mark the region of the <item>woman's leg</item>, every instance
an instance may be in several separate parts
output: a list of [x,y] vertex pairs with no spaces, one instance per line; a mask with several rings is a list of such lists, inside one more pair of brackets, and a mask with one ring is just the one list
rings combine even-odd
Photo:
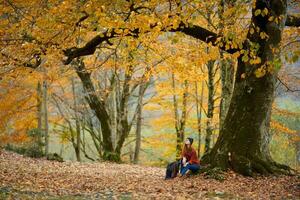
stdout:
[[185,167],[189,169],[187,170],[190,170],[194,173],[198,171],[200,168],[201,167],[197,164],[189,164]]
[[185,173],[189,170],[188,165],[185,167],[182,166],[180,172],[181,175],[185,175]]

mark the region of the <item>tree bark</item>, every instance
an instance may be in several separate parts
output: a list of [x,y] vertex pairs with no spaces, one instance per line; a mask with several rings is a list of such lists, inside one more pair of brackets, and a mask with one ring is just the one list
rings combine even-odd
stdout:
[[121,150],[125,141],[125,140],[128,136],[131,129],[131,126],[129,125],[128,118],[128,102],[130,94],[130,83],[132,76],[133,66],[129,66],[128,71],[125,72],[125,78],[122,89],[122,92],[120,92],[120,96],[121,96],[117,114],[118,116],[118,120],[117,118],[118,124],[117,123],[118,128],[117,132],[118,138],[118,140],[116,148],[116,152],[120,157],[121,153]]
[[213,127],[212,123],[214,112],[214,98],[215,88],[214,81],[216,73],[215,72],[216,70],[214,65],[215,61],[208,61],[207,65],[208,73],[208,80],[207,84],[208,90],[208,100],[207,119],[206,128],[205,147],[205,153],[207,153],[211,148],[211,139],[213,132]]
[[43,81],[43,103],[44,125],[44,129],[45,145],[45,155],[47,156],[49,152],[49,133],[48,116],[48,108],[47,104],[48,100],[47,89],[48,91],[47,81]]
[[42,119],[43,115],[42,111],[43,107],[42,100],[43,99],[42,88],[40,81],[39,80],[37,87],[37,123],[38,121],[37,127],[39,131],[38,139],[38,143],[41,144],[43,144],[42,137],[43,130],[42,129]]
[[179,158],[181,154],[182,149],[182,143],[179,129],[179,119],[178,106],[176,94],[175,76],[174,72],[173,71],[171,76],[172,80],[173,97],[173,101],[174,119],[176,135],[176,158]]
[[[250,28],[254,28],[258,27],[268,35],[268,39],[262,39],[259,31],[252,34],[249,32],[247,37],[251,43],[259,44],[259,48],[257,54],[261,59],[261,64],[250,64],[249,61],[243,61],[241,56],[238,59],[238,67],[235,79],[236,81],[228,113],[226,117],[216,144],[210,153],[203,158],[203,162],[223,169],[231,168],[239,173],[246,175],[252,175],[255,173],[269,174],[270,173],[287,173],[287,167],[278,164],[273,161],[270,155],[268,146],[269,144],[269,126],[271,110],[271,106],[273,102],[276,79],[276,71],[267,71],[265,75],[259,78],[255,75],[255,71],[263,65],[267,63],[269,67],[274,67],[276,61],[278,62],[279,54],[278,56],[282,32],[286,18],[286,11],[287,5],[286,0],[270,0],[272,1],[257,0],[252,11],[252,22]],[[257,9],[265,10],[265,7],[270,12],[265,16],[254,14]],[[279,24],[268,20],[270,16],[281,17]],[[246,50],[251,50],[249,46]]]
[[232,61],[228,59],[226,60],[221,60],[221,66],[220,70],[221,74],[221,78],[222,88],[220,105],[219,124],[220,130],[222,126],[224,121],[227,114],[230,103],[233,90],[234,82],[234,70],[233,61]]
[[116,153],[113,147],[111,135],[110,120],[109,115],[105,107],[105,105],[104,101],[99,98],[96,94],[96,91],[93,84],[91,79],[91,75],[86,69],[82,60],[77,60],[77,62],[73,64],[75,65],[76,72],[79,77],[80,78],[86,93],[85,97],[90,107],[95,113],[96,116],[100,123],[101,127],[102,137],[103,141],[102,145],[103,149],[103,154],[102,158],[105,160],[116,161],[120,161],[120,157]]
[[142,121],[143,101],[143,97],[146,89],[146,85],[145,83],[141,83],[139,90],[138,103],[137,113],[136,128],[136,139],[134,155],[134,163],[137,164],[139,160],[139,157],[141,145],[141,135]]
[[[220,130],[222,126],[226,116],[230,103],[234,82],[234,62],[230,59],[224,59],[224,52],[220,50],[220,72],[222,88],[220,105],[219,122],[219,128]],[[223,18],[225,8],[225,4],[231,8],[235,5],[235,1],[225,2],[225,0],[220,0],[220,4],[218,8],[219,22],[218,29],[219,27],[219,33],[223,33],[224,29],[224,21],[225,23],[224,16]]]
[[72,79],[72,87],[73,97],[74,109],[75,117],[76,133],[76,139],[75,152],[77,161],[81,161],[80,150],[81,136],[80,138],[81,133],[80,118],[79,120],[78,111],[78,106],[76,93],[75,88],[75,82],[73,77]]
[[300,166],[300,142],[297,142],[296,145],[296,165],[299,166]]
[[198,137],[198,145],[197,152],[198,150],[198,155],[199,159],[201,157],[201,153],[202,133],[202,128],[201,124],[202,116],[203,98],[203,93],[204,85],[202,80],[201,86],[201,90],[200,103],[199,101],[198,88],[198,84],[199,83],[195,82],[195,88],[196,94],[195,92],[196,97],[196,101],[197,119]]
[[186,119],[187,117],[187,107],[188,89],[189,85],[187,80],[184,81],[184,90],[182,98],[182,109],[181,116],[179,116],[178,109],[178,103],[176,95],[176,88],[175,75],[173,71],[172,73],[172,77],[173,99],[173,105],[175,121],[176,141],[176,159],[178,159],[181,157],[183,141],[184,141]]

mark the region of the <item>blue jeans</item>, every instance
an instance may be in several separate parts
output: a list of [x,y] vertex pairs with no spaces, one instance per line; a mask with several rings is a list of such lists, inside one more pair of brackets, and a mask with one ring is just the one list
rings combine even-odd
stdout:
[[184,168],[182,164],[181,167],[180,173],[181,175],[185,175],[185,173],[189,170],[193,172],[193,173],[197,172],[200,168],[200,165],[196,164],[187,164]]

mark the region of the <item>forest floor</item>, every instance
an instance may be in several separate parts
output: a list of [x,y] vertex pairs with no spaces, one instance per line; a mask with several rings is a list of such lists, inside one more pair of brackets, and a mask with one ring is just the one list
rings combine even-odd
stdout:
[[207,179],[202,175],[197,175],[186,178],[176,178],[172,180],[164,180],[165,169],[156,167],[147,167],[138,165],[122,164],[100,163],[58,162],[48,161],[44,159],[34,159],[25,157],[11,152],[3,151],[0,156],[0,199],[60,199],[69,200],[73,199],[77,200],[86,199],[299,199],[300,195],[300,185],[299,176],[259,177],[253,178],[240,176],[232,172],[225,173],[226,180],[221,182],[213,179]]

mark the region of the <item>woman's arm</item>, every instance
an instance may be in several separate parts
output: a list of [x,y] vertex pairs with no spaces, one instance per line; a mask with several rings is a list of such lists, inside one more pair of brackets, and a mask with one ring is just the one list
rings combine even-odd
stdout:
[[182,161],[183,166],[185,166],[187,162],[187,158],[185,156],[184,158],[183,156]]
[[192,164],[200,164],[200,162],[197,156],[197,154],[195,150],[193,149],[191,156],[191,158],[189,162]]

